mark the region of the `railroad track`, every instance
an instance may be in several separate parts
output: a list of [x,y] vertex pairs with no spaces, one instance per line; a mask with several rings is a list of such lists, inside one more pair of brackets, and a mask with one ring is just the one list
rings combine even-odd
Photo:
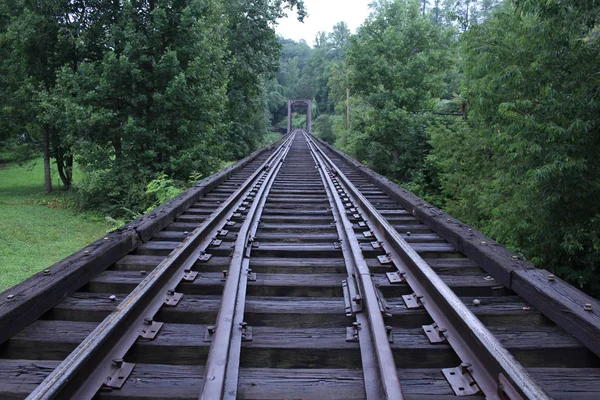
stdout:
[[544,271],[534,269],[508,251],[301,131],[296,131],[275,145],[261,151],[221,174],[204,181],[183,196],[3,294],[0,313],[0,396],[1,399],[125,399],[447,399],[465,396],[475,399],[600,399],[599,303]]

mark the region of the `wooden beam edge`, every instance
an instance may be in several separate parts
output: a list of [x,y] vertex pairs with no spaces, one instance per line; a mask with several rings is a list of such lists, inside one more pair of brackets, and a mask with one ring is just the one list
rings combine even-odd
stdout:
[[163,229],[195,202],[261,154],[274,148],[281,140],[264,147],[225,169],[202,180],[173,199],[163,204],[141,217],[109,233],[105,237],[90,244],[22,282],[0,293],[0,345],[12,337],[61,301],[73,293],[95,276],[148,240],[159,231]]
[[[553,281],[548,281],[549,272],[538,268],[531,262],[523,260],[516,254],[497,242],[446,213],[385,177],[368,168],[359,162],[320,139],[315,138],[323,145],[341,157],[348,163],[356,168],[371,182],[388,194],[414,216],[446,240],[488,272],[495,280],[518,294],[549,318],[579,340],[595,354],[600,356],[600,301],[584,293],[578,289],[556,277]],[[584,304],[592,305],[592,311],[583,311]],[[544,280],[553,285],[541,284]]]

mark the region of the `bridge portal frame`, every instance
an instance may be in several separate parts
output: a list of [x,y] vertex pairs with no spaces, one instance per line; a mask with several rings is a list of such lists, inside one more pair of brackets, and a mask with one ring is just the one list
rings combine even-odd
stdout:
[[288,127],[287,132],[290,133],[292,126],[292,107],[298,105],[307,107],[307,125],[306,123],[308,133],[312,133],[312,99],[289,99],[288,102]]

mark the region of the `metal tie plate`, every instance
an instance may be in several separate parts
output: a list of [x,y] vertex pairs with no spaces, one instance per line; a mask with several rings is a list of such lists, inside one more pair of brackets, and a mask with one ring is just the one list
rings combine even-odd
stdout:
[[353,322],[353,327],[347,327],[346,330],[346,342],[359,342],[358,333],[360,327],[360,323],[356,322],[354,324]]
[[429,325],[423,325],[422,327],[431,344],[435,344],[444,343],[448,341],[444,333],[447,329],[440,329],[436,323]]
[[353,213],[353,218],[356,219],[361,219],[362,217],[360,214],[356,213],[354,215]]
[[174,291],[175,290],[169,290],[167,294],[167,296],[164,303],[166,306],[170,306],[172,307],[177,306],[177,305],[183,296],[183,293],[179,293]]
[[389,264],[392,262],[392,258],[390,254],[388,253],[389,254],[381,255],[377,256],[378,261],[382,264]]
[[207,253],[203,252],[203,254],[202,252],[198,258],[198,261],[202,262],[206,262],[209,261],[212,256],[212,254]]
[[222,229],[218,232],[218,236],[226,236],[229,232],[228,230]]
[[359,227],[364,227],[368,226],[365,224],[367,223],[363,221],[359,221],[358,224]]
[[465,396],[474,395],[480,392],[480,389],[470,373],[469,369],[471,365],[467,363],[462,363],[461,365],[455,368],[448,368],[442,369],[443,373],[456,395],[460,397]]
[[227,221],[226,225],[228,226],[232,226],[236,225],[236,222],[234,221]]
[[162,328],[163,324],[162,322],[157,322],[150,319],[144,320],[144,324],[140,332],[140,337],[146,339],[151,340],[155,339],[158,334],[159,330]]
[[196,278],[198,276],[198,272],[196,271],[191,271],[190,269],[186,269],[185,271],[184,269],[184,274],[182,279],[187,282],[193,282]]
[[399,272],[387,272],[386,275],[388,279],[388,281],[392,284],[401,284],[406,283],[406,281],[403,275]]
[[214,239],[211,241],[211,245],[215,247],[218,247],[224,242],[220,239]]
[[382,246],[381,242],[377,241],[373,242],[371,242],[371,245],[373,249],[378,249],[382,248]]
[[111,371],[103,383],[103,386],[108,388],[119,389],[123,386],[127,379],[130,375],[136,363],[127,363],[120,360],[113,360],[113,365]]
[[374,237],[374,233],[371,231],[366,231],[362,233],[365,238],[370,238]]
[[405,303],[407,309],[419,309],[423,307],[423,305],[420,300],[420,299],[421,298],[414,293],[413,294],[407,295],[403,295],[402,297]]

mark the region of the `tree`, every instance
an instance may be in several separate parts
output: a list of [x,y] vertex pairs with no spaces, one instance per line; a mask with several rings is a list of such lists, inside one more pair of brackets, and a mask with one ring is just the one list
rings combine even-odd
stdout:
[[[600,130],[597,65],[600,60],[600,43],[595,33],[598,20],[598,5],[574,2],[544,2],[532,0],[504,6],[485,23],[472,28],[463,35],[462,45],[465,56],[465,89],[463,96],[469,100],[469,124],[472,128],[451,129],[434,141],[434,154],[443,173],[446,190],[451,193],[450,210],[475,209],[477,213],[468,215],[494,237],[522,252],[534,261],[577,284],[598,291],[600,281],[597,274],[597,267],[600,260],[600,231],[598,223],[600,212],[600,163],[597,156]],[[468,140],[470,150],[466,150],[459,140]],[[465,189],[450,182],[468,182]],[[457,160],[462,160],[460,168],[456,168]]]
[[420,169],[429,147],[425,136],[427,121],[423,114],[431,108],[432,100],[444,91],[443,72],[450,64],[449,50],[452,46],[451,32],[433,24],[428,16],[422,16],[418,2],[397,0],[374,2],[374,11],[351,41],[347,60],[350,70],[350,81],[353,92],[362,96],[371,107],[370,122],[366,133],[370,139],[367,151],[370,164],[381,171],[390,174],[403,181],[409,181],[412,174]]

